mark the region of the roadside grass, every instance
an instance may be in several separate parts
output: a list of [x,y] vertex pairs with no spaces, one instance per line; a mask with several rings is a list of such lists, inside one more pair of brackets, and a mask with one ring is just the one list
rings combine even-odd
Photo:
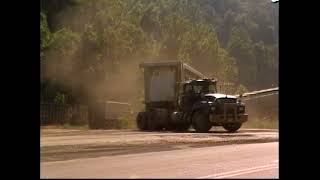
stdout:
[[89,129],[88,124],[78,125],[73,125],[66,123],[67,124],[57,125],[47,125],[41,126],[41,129],[72,129],[83,130],[87,130]]
[[278,119],[269,119],[257,118],[254,118],[250,119],[246,122],[244,123],[242,127],[246,128],[250,128],[265,129],[278,129]]
[[[135,129],[137,128],[135,119],[133,119],[130,117],[120,117],[119,119],[112,123],[108,125],[107,126],[105,129]],[[88,124],[74,125],[75,124],[64,123],[66,124],[62,124],[46,125],[40,126],[41,129],[67,129],[84,130],[88,130],[89,128]]]
[[[254,119],[250,119],[242,125],[242,128],[247,128],[266,129],[278,129],[278,120],[274,119],[270,120],[271,119],[260,119],[256,118]],[[115,127],[108,127],[105,129],[137,129],[136,123],[135,120],[132,119],[127,117],[122,117],[116,122]],[[88,124],[80,125],[63,124],[61,125],[49,125],[41,126],[41,129],[68,129],[83,130],[87,130],[89,129]]]
[[[250,118],[247,122],[243,123],[242,128],[248,128],[267,129],[278,129],[278,119],[276,118],[272,119],[254,118]],[[105,129],[137,129],[136,121],[132,117],[126,116],[119,118],[112,127],[108,127]],[[41,126],[41,129],[70,129],[83,130],[87,130],[89,129],[88,124],[74,125],[73,125],[66,123],[67,124],[57,125],[47,125]]]
[[117,127],[115,128],[122,129],[135,129],[137,128],[135,119],[131,118],[133,117],[123,116],[125,117],[122,117],[118,120],[117,125]]

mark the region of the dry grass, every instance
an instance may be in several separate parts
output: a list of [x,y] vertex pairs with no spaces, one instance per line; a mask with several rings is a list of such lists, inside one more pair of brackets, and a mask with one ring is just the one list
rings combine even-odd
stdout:
[[118,122],[117,124],[117,128],[122,129],[135,129],[137,128],[136,124],[136,120],[130,117],[121,117]]
[[[241,126],[243,127],[241,128],[248,128],[267,129],[278,129],[278,119],[271,119],[255,118],[251,118]],[[115,127],[109,127],[107,128],[118,129],[137,129],[136,122],[134,118],[130,117],[122,117],[116,122]],[[42,129],[76,129],[85,130],[89,129],[89,128],[87,124],[83,125],[76,125],[64,124],[62,125],[55,125],[41,126]]]
[[41,126],[41,129],[74,129],[85,130],[89,129],[89,128],[87,124],[83,125],[76,125],[64,124],[62,125],[51,125]]
[[278,129],[278,119],[267,119],[257,118],[254,118],[250,119],[246,122],[244,123],[242,127],[246,128],[250,128],[267,129]]
[[[120,119],[116,121],[113,125],[110,126],[110,125],[105,128],[107,129],[137,129],[136,124],[136,120],[128,117],[121,117]],[[54,125],[50,125],[40,126],[42,130],[43,129],[69,129],[84,130],[88,130],[89,128],[88,124],[80,125],[72,125],[67,123],[65,124],[60,125],[58,124]]]

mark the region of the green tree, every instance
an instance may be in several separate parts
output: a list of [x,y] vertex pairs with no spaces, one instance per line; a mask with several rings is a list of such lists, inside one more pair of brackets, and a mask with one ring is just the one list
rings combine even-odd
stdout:
[[239,69],[239,82],[241,82],[246,86],[251,85],[256,83],[257,79],[257,74],[256,61],[254,53],[252,46],[252,42],[247,31],[244,28],[240,27],[234,27],[231,33],[231,38],[229,42],[228,43],[228,50],[232,56],[237,58],[237,65]]
[[277,18],[277,7],[266,1],[236,0],[217,1],[207,0],[198,1],[190,0],[92,0],[88,1],[80,0],[66,0],[59,2],[52,0],[42,0],[40,23],[41,40],[40,45],[42,65],[48,82],[56,85],[73,84],[72,92],[51,86],[53,100],[57,92],[73,94],[79,90],[77,97],[81,97],[85,94],[96,94],[100,97],[108,92],[103,90],[98,91],[103,84],[123,75],[123,67],[131,63],[137,69],[137,63],[148,60],[181,60],[189,63],[197,69],[207,75],[216,77],[222,81],[234,82],[237,86],[241,84],[250,89],[256,89],[262,87],[268,87],[272,84],[277,84],[278,71]]
[[51,35],[51,33],[48,27],[46,16],[46,14],[42,12],[40,12],[40,50],[42,51],[49,47],[50,43]]

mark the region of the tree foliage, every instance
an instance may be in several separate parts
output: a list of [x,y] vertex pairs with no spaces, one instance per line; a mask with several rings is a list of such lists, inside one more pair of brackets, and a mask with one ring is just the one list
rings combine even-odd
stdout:
[[67,82],[72,82],[73,89],[71,94],[79,94],[83,90],[84,92],[105,82],[121,72],[121,68],[127,64],[136,63],[148,60],[179,60],[189,63],[207,75],[216,77],[222,81],[232,82],[243,89],[252,90],[277,84],[278,78],[278,5],[265,1],[237,0],[203,0],[199,1],[189,0],[94,0],[87,1],[78,0],[42,0],[40,23],[41,40],[40,45],[42,61],[46,67],[44,71],[48,80],[58,83]]

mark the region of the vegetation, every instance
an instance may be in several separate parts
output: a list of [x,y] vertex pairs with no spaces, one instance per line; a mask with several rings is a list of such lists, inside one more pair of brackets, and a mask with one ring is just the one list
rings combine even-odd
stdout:
[[136,121],[134,117],[133,119],[132,115],[131,117],[121,117],[117,122],[116,127],[119,129],[137,129]]
[[83,125],[73,125],[66,123],[65,124],[59,125],[60,124],[54,125],[49,125],[41,126],[41,129],[71,129],[84,130],[88,130],[89,128],[87,124]]
[[[139,72],[137,64],[142,61],[153,60],[179,60],[189,63],[197,69],[206,74],[217,78],[221,81],[235,83],[234,92],[241,92],[277,86],[278,80],[278,5],[264,0],[257,1],[247,0],[92,0],[88,1],[80,0],[41,0],[40,27],[41,34],[40,51],[42,74],[42,97],[44,101],[56,101],[62,103],[69,103],[78,102],[86,104],[89,99],[112,99],[116,95],[126,101],[130,99],[131,103],[141,104],[140,100],[143,94],[142,78]],[[124,80],[120,78],[125,76],[129,77]],[[130,88],[131,93],[125,93]],[[125,89],[125,92],[118,89]],[[129,81],[134,81],[130,85]]]
[[245,128],[251,128],[268,129],[278,129],[279,125],[279,123],[278,118],[274,119],[267,119],[255,118],[251,118],[253,119],[249,119],[249,121],[245,123],[244,123],[242,127]]

